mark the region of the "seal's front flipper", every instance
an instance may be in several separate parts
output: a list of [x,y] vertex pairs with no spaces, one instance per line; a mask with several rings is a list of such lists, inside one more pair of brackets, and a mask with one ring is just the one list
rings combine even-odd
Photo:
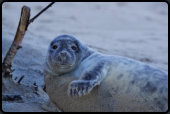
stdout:
[[103,79],[107,76],[107,73],[109,69],[109,65],[105,65],[105,64],[101,62],[102,63],[97,64],[94,68],[93,66],[93,69],[89,71],[85,71],[82,76],[79,80],[75,80],[73,81],[69,84],[68,93],[69,96],[82,96],[87,94],[90,93],[90,92],[95,86],[100,84]]
[[71,96],[82,96],[88,94],[93,88],[94,87],[92,82],[91,81],[81,80],[75,80],[71,82],[68,89],[68,95]]

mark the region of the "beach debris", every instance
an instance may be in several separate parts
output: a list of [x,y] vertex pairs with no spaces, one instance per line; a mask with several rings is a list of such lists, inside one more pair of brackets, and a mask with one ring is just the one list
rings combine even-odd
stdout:
[[22,75],[18,81],[17,83],[20,84],[20,83],[24,77],[24,75]]
[[36,15],[31,19],[30,18],[30,13],[31,9],[27,6],[23,6],[21,12],[20,20],[19,23],[16,33],[14,40],[11,46],[6,55],[2,64],[2,72],[4,72],[4,77],[10,77],[11,79],[13,70],[11,69],[12,65],[12,62],[17,52],[20,48],[22,48],[21,44],[24,37],[25,33],[26,32],[29,25],[31,23],[39,16],[50,7],[56,2],[52,2],[43,9]]
[[17,95],[9,94],[2,94],[2,100],[5,101],[10,101],[23,102],[23,99],[21,95]]
[[[20,84],[24,77],[24,75],[21,76],[17,82],[13,82],[17,80],[17,76],[14,80],[12,78],[12,72],[16,69],[12,69],[12,62],[17,52],[20,48],[22,48],[21,44],[28,27],[30,23],[31,23],[41,14],[56,2],[53,2],[43,9],[36,15],[31,19],[30,18],[30,13],[31,9],[27,6],[23,6],[21,12],[20,20],[18,26],[14,39],[2,63],[2,101],[9,101],[14,102],[14,101],[18,102],[22,102],[23,100],[22,96],[24,96],[24,98],[30,98],[30,96],[34,96],[35,100],[36,99],[34,95],[31,94],[35,93],[38,97],[39,100],[45,98],[39,94],[39,90],[37,85],[36,82],[32,85],[34,86],[27,86],[23,84]],[[25,99],[23,99],[27,101],[30,102],[29,100]]]

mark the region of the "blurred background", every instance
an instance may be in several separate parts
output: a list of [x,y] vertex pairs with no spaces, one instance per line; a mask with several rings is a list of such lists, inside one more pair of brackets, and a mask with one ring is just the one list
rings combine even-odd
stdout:
[[[13,66],[16,70],[14,72],[14,78],[23,74],[26,76],[21,83],[28,84],[36,82],[39,86],[43,84],[43,70],[43,64],[49,44],[53,38],[54,38],[58,35],[65,34],[69,34],[74,36],[81,41],[90,47],[100,52],[112,55],[118,55],[132,58],[146,63],[164,71],[168,71],[168,4],[164,2],[110,2],[106,3],[94,2],[87,2],[83,3],[77,2],[76,3],[70,2],[56,2],[56,3],[36,19],[34,22],[30,24],[26,33],[22,44],[23,48],[19,50],[13,62]],[[49,4],[49,2],[22,2],[6,2],[2,4],[2,57],[3,59],[9,47],[12,42],[16,32],[20,16],[22,6],[25,5],[31,7],[31,18],[38,13],[38,12]]]

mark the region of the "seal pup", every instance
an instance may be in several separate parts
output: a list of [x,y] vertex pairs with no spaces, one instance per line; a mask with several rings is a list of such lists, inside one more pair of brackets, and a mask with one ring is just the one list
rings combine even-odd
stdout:
[[62,35],[57,37],[50,43],[45,63],[44,72],[44,78],[47,92],[49,96],[51,102],[64,111],[124,111],[167,111],[168,107],[168,74],[155,68],[143,63],[129,58],[113,55],[107,55],[99,53],[89,48],[74,37],[69,35]]

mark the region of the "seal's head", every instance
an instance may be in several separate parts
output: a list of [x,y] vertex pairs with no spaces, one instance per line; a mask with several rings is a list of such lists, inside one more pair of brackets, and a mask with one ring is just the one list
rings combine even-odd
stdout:
[[81,44],[77,39],[72,36],[68,35],[63,35],[56,37],[50,44],[48,51],[47,59],[49,68],[53,73],[59,73],[57,74],[69,72],[70,71],[74,69],[80,61],[83,55],[82,55],[83,53],[86,49],[86,47]]

